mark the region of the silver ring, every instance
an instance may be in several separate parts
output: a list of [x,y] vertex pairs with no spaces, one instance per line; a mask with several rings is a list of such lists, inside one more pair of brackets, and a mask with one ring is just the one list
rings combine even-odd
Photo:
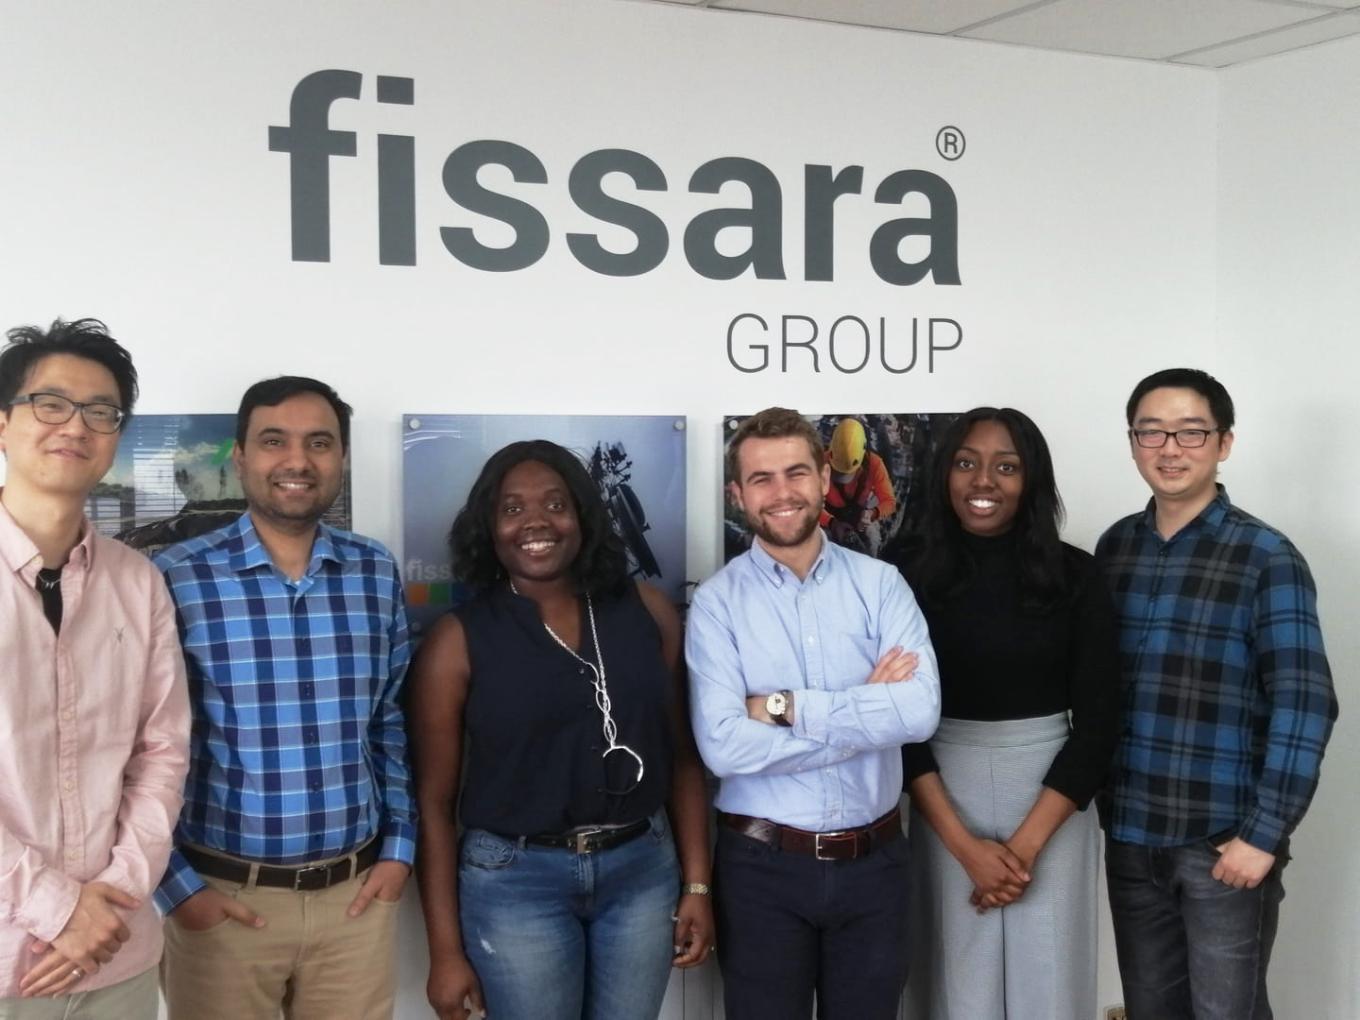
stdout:
[[77,978],[82,978],[86,975],[82,968],[78,966],[74,966],[71,971],[71,975]]

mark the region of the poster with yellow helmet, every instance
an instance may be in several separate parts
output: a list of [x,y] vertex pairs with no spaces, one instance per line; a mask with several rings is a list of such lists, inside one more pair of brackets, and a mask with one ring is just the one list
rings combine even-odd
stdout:
[[[891,558],[893,547],[911,529],[917,497],[936,438],[957,416],[957,412],[927,413],[852,413],[803,415],[815,428],[823,447],[819,454],[830,468],[830,483],[819,520],[831,541],[875,557]],[[751,532],[744,517],[729,500],[724,508],[724,560],[731,560],[750,546]],[[729,415],[724,418],[724,450],[745,415]]]

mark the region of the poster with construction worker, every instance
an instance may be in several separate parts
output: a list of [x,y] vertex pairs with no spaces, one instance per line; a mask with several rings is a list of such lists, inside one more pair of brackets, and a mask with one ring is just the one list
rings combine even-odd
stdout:
[[[831,541],[877,558],[890,552],[894,539],[910,530],[917,502],[915,498],[937,436],[957,417],[957,412],[883,414],[872,413],[804,415],[816,427],[824,445],[826,462],[830,469],[830,482],[820,522]],[[724,556],[727,561],[749,548],[751,536],[743,515],[728,501],[724,513]],[[724,430],[724,447],[745,416],[726,416]]]
[[403,572],[411,633],[418,640],[435,620],[472,593],[455,579],[448,538],[451,525],[488,458],[508,443],[545,438],[574,452],[599,490],[610,524],[622,539],[631,576],[653,583],[681,606],[685,597],[686,475],[686,418],[672,415],[493,415],[433,413],[402,415],[402,475]]

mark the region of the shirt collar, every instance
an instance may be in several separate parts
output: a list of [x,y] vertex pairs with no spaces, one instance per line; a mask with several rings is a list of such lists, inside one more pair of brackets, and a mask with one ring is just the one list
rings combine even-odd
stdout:
[[[0,558],[11,572],[22,574],[29,584],[41,566],[41,553],[36,545],[17,523],[5,507],[0,502]],[[82,519],[82,538],[72,550],[67,563],[86,570],[93,562],[94,546],[94,530],[88,519]]]
[[[230,558],[230,568],[238,574],[267,567],[272,570],[274,565],[271,557],[254,527],[251,513],[247,511],[240,516],[235,523],[229,526],[234,532],[237,542]],[[344,557],[334,540],[332,529],[323,523],[318,528],[306,574],[311,575],[317,573],[325,562],[344,563]]]
[[818,533],[821,540],[821,549],[805,580],[800,582],[795,572],[774,559],[759,540],[753,537],[749,552],[752,564],[756,567],[757,571],[776,587],[781,587],[788,581],[798,584],[806,583],[806,579],[814,579],[819,583],[823,582],[831,559],[834,555],[835,545],[828,541],[824,531],[818,528]]
[[[1172,540],[1186,533],[1195,532],[1205,528],[1211,529],[1216,528],[1221,524],[1231,504],[1225,486],[1216,482],[1216,496],[1203,508],[1197,516],[1174,535]],[[1160,538],[1156,529],[1156,505],[1154,497],[1148,503],[1140,522],[1144,529]]]

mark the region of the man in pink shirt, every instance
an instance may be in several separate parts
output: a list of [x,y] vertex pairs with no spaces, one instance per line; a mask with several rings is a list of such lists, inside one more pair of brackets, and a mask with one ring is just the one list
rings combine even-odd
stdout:
[[0,358],[0,448],[7,464],[0,496],[0,884],[0,1020],[155,1019],[158,1008],[156,969],[162,946],[161,925],[150,897],[166,866],[186,772],[189,711],[173,607],[160,575],[143,556],[95,533],[83,512],[84,501],[111,465],[121,431],[138,393],[131,357],[95,319],[54,323],[48,333],[29,327],[11,330]]

